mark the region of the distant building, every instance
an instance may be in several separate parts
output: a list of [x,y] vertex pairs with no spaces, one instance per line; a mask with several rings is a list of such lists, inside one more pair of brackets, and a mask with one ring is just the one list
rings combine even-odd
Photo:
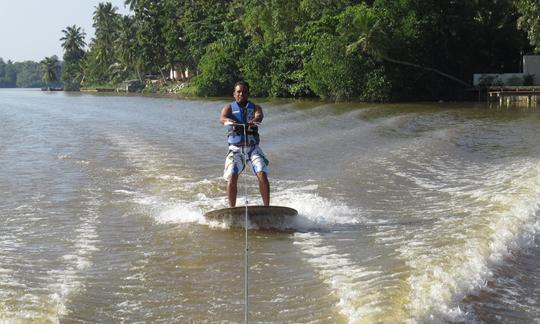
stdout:
[[526,75],[533,75],[535,76],[534,81],[534,85],[540,85],[540,55],[525,55],[527,56],[523,56],[523,73]]
[[170,69],[170,71],[169,76],[171,80],[180,80],[184,81],[190,79],[193,75],[193,74],[187,67],[184,71],[180,70]]
[[137,92],[143,89],[145,87],[144,86],[140,80],[127,80],[123,82],[117,87],[116,91],[119,92]]
[[487,86],[501,86],[505,85],[510,86],[514,86],[529,85],[540,86],[540,55],[525,55],[523,58],[523,71],[520,73],[505,73],[499,74],[495,73],[473,74],[473,84],[476,86],[482,85]]

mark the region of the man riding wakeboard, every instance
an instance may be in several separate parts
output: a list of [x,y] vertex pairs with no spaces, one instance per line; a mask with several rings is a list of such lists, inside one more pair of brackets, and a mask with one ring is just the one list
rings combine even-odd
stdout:
[[[236,207],[237,187],[238,179],[240,174],[246,167],[246,162],[250,163],[252,170],[257,177],[261,196],[265,206],[269,206],[270,200],[270,188],[267,176],[269,163],[259,145],[259,137],[257,125],[263,120],[263,112],[260,106],[248,101],[249,89],[247,82],[239,81],[234,85],[233,94],[235,101],[224,106],[221,111],[220,122],[225,125],[229,126],[228,140],[229,150],[226,158],[224,172],[224,177],[227,181],[227,192],[229,207]],[[244,152],[248,161],[244,161],[243,156]]]

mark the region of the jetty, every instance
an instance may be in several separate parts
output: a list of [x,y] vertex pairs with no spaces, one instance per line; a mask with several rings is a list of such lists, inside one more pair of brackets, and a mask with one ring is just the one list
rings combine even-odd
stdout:
[[527,105],[536,104],[540,101],[540,86],[499,86],[493,87],[493,86],[488,88],[488,100],[493,101],[499,101],[500,104],[509,104],[514,102],[527,103]]
[[80,90],[80,92],[113,92],[116,90],[113,88],[103,87],[87,88],[81,87]]

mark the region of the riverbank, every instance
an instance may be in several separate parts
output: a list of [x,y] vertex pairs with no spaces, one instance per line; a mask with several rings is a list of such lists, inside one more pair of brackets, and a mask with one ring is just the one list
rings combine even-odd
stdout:
[[[126,91],[125,82],[116,86],[110,85],[91,86],[85,88],[81,88],[80,92],[107,93],[113,93],[156,97],[201,100],[215,100],[228,99],[231,97],[225,96],[207,96],[199,94],[195,85],[189,82],[176,82],[157,80],[147,80],[142,88],[135,91]],[[394,104],[416,102],[422,102],[421,99],[408,101],[394,102],[371,102],[363,101],[359,98],[338,99],[326,98],[322,98],[315,96],[279,97],[258,96],[251,94],[250,97],[260,100],[282,100],[309,101],[327,103],[351,102],[358,103],[381,104],[385,103]],[[467,100],[458,101],[454,100],[450,102],[472,102],[477,96],[472,96]],[[422,101],[424,102],[449,102],[445,100],[436,100],[438,101]],[[230,93],[232,94],[232,84]]]
[[[232,98],[228,96],[205,96],[197,95],[195,88],[188,83],[166,82],[164,85],[159,83],[148,83],[145,88],[140,91],[129,92],[105,87],[96,89],[81,89],[81,92],[87,92],[132,95],[137,96],[163,98],[170,98],[194,100],[228,100]],[[252,100],[277,102],[282,101],[313,102],[330,104],[343,103],[351,103],[372,105],[389,105],[417,103],[426,104],[457,103],[462,103],[489,102],[487,95],[480,100],[479,95],[472,96],[467,100],[457,100],[447,101],[443,100],[433,101],[424,101],[418,100],[395,102],[368,102],[353,98],[346,100],[332,100],[328,98],[310,97],[259,97],[251,95]],[[519,102],[505,103],[505,107],[518,106],[522,106],[523,102]],[[538,103],[535,101],[533,107]]]
[[[469,100],[447,100],[427,101],[417,100],[393,102],[368,102],[353,98],[346,100],[332,100],[328,98],[325,99],[317,97],[261,97],[250,95],[253,100],[276,102],[282,101],[313,102],[333,104],[338,103],[350,103],[374,105],[388,105],[411,104],[415,103],[424,104],[430,104],[453,103],[461,104],[470,103],[489,103],[490,107],[495,106],[502,108],[517,108],[521,110],[534,110],[540,105],[540,101],[536,98],[527,100],[511,100],[494,100],[489,95],[491,90],[498,89],[492,87],[482,91],[480,95],[470,96]],[[232,98],[228,96],[205,96],[197,95],[195,88],[187,82],[172,82],[161,82],[147,83],[145,87],[137,91],[127,91],[120,86],[104,85],[84,87],[77,91],[66,91],[73,93],[78,92],[111,95],[123,95],[162,98],[168,98],[192,100],[228,100]],[[56,92],[64,90],[61,88],[54,88]],[[36,88],[11,88],[14,89],[38,89]]]

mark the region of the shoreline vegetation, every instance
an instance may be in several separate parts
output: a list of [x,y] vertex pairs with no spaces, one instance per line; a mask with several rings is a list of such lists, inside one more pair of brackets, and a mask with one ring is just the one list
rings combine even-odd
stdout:
[[122,16],[110,2],[98,3],[93,14],[94,37],[87,44],[85,31],[76,25],[66,26],[60,39],[64,52],[62,60],[55,56],[47,57],[41,61],[16,63],[0,60],[0,87],[24,87],[61,88],[67,91],[98,91],[102,90],[170,94],[186,97],[217,97],[230,95],[232,83],[241,79],[250,83],[253,97],[316,98],[336,101],[347,100],[375,102],[434,101],[453,101],[477,99],[479,90],[472,85],[472,73],[502,73],[519,71],[523,54],[540,53],[540,2],[528,0],[479,1],[351,0],[276,0],[266,1],[244,0],[124,0],[131,12]]

